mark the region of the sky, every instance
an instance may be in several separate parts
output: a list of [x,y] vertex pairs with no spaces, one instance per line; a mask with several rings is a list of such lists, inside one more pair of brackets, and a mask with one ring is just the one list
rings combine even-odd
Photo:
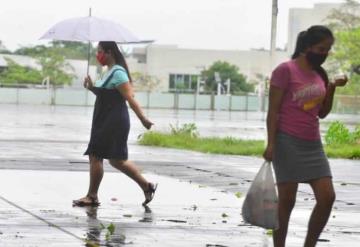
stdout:
[[[0,5],[0,39],[5,47],[13,51],[23,46],[31,46],[45,43],[39,39],[49,28],[58,22],[68,18],[87,16],[91,6],[92,15],[117,22],[126,27],[139,37],[145,40],[155,40],[157,44],[170,44],[185,48],[204,49],[237,50],[247,50],[253,48],[262,48],[269,49],[270,45],[271,12],[272,0],[126,0],[33,0],[29,1],[21,0],[3,0]],[[316,3],[340,3],[344,0],[278,0],[279,9],[277,31],[277,47],[284,48],[287,41],[287,34],[288,12],[290,8],[311,8]]]

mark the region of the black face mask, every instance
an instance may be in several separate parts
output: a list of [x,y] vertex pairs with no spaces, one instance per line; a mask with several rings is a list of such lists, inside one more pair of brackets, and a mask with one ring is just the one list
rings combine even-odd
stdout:
[[328,55],[329,54],[323,54],[315,53],[310,51],[306,53],[306,58],[309,63],[315,68],[320,67],[325,61]]

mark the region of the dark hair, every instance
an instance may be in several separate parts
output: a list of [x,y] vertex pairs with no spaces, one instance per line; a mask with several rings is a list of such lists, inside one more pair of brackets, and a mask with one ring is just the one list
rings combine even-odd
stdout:
[[[292,59],[299,57],[301,53],[305,51],[306,49],[323,41],[329,38],[334,39],[333,33],[332,32],[328,27],[320,25],[315,25],[313,26],[312,26],[308,29],[299,33],[297,38],[295,50],[292,56]],[[317,67],[319,68],[314,68],[316,71],[322,78],[325,82],[326,86],[329,82],[328,76],[326,72],[323,67]]]
[[129,78],[130,82],[132,82],[132,80],[129,69],[125,60],[125,58],[121,52],[120,51],[115,41],[100,41],[98,45],[106,52],[109,52],[109,50],[114,57],[116,65],[117,64],[123,67],[126,71]]

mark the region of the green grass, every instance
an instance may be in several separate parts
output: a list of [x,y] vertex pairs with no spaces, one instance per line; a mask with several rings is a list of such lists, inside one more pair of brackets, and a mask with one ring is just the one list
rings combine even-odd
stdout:
[[241,140],[229,137],[225,138],[215,138],[217,137],[209,138],[191,137],[185,134],[170,134],[151,131],[147,132],[140,138],[139,143],[143,145],[166,147],[179,149],[183,149],[197,151],[207,153],[221,154],[242,155],[252,155],[256,156],[262,154],[264,147],[264,141],[245,140]]
[[[153,131],[150,131],[143,134],[139,140],[139,144],[143,145],[173,148],[197,151],[205,153],[237,155],[256,156],[262,156],[265,146],[264,141],[258,140],[243,140],[229,137],[223,138],[214,137],[210,138],[192,137],[188,134],[181,133],[175,134],[165,133]],[[346,144],[325,146],[325,150],[328,156],[328,157],[335,158],[358,159],[360,158],[360,143],[356,144]]]
[[358,143],[354,143],[356,144],[334,144],[326,146],[325,147],[325,151],[328,157],[332,158],[336,158],[355,159],[360,159],[360,144]]

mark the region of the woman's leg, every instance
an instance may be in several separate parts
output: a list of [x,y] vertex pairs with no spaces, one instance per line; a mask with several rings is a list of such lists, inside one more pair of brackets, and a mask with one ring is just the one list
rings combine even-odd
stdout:
[[98,190],[103,177],[104,172],[103,167],[103,160],[101,159],[99,159],[92,155],[89,155],[90,167],[90,180],[89,187],[87,195],[95,199],[99,198],[98,197]]
[[327,222],[331,212],[333,204],[335,200],[335,194],[331,177],[325,177],[311,181],[310,180],[310,184],[314,192],[315,197],[316,201],[316,204],[311,215],[308,226],[308,230],[304,246],[307,247],[311,247],[315,246],[320,235]]
[[279,215],[279,229],[275,230],[273,234],[274,247],[285,247],[286,235],[287,235],[288,225],[291,213],[296,201],[296,195],[298,187],[298,183],[281,183],[277,185],[278,189],[279,203],[278,211]]
[[89,155],[90,170],[89,175],[90,173],[90,179],[88,192],[86,196],[77,200],[73,200],[73,205],[78,206],[97,205],[99,204],[98,199],[98,191],[101,181],[102,180],[104,171],[103,170],[103,163],[102,159],[99,159],[92,155]]
[[119,170],[135,181],[142,189],[144,192],[145,198],[145,202],[144,200],[143,205],[145,205],[149,203],[153,198],[156,188],[157,185],[148,182],[142,175],[136,165],[132,162],[128,160],[124,161],[125,160],[118,160],[110,159],[110,164],[115,168]]
[[142,190],[146,191],[148,189],[149,183],[141,174],[139,170],[136,165],[132,162],[128,160],[124,161],[125,160],[116,160],[112,159],[108,161],[110,162],[110,164],[115,168],[119,170],[135,181],[142,189]]

